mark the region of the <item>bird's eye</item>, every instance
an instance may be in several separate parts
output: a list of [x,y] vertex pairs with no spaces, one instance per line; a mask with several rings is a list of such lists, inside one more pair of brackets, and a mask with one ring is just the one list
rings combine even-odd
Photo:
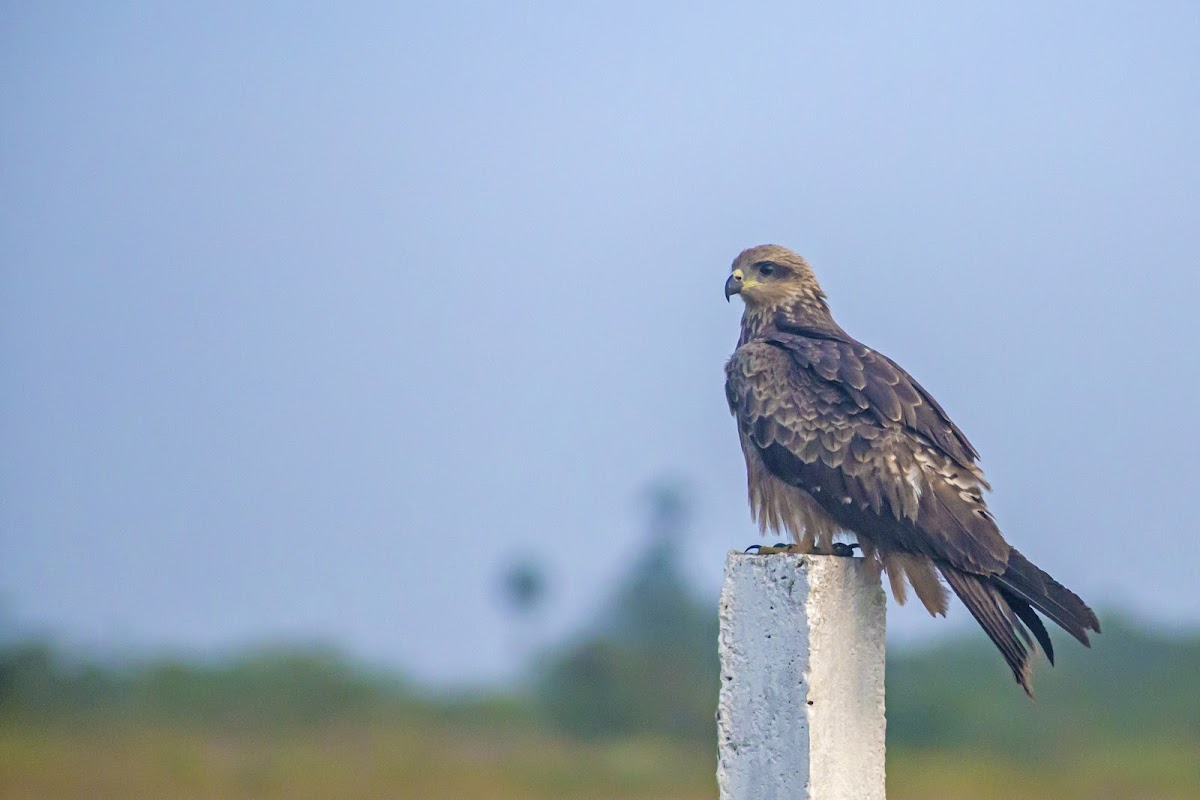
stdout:
[[767,277],[774,273],[776,266],[775,264],[768,262],[763,262],[758,265],[759,271],[762,276]]

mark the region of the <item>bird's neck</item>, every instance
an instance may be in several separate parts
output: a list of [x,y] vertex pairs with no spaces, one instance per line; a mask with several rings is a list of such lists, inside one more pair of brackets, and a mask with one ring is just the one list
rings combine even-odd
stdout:
[[785,323],[791,326],[809,328],[840,334],[844,333],[833,319],[823,294],[811,294],[805,293],[792,296],[776,304],[748,305],[742,317],[739,346],[767,336],[778,329],[780,323]]

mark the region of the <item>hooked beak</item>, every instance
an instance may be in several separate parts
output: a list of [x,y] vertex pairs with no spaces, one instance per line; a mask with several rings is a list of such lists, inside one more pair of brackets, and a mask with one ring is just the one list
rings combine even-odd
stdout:
[[732,295],[740,293],[742,288],[744,275],[741,269],[735,269],[731,274],[725,283],[725,288],[724,290],[727,303]]

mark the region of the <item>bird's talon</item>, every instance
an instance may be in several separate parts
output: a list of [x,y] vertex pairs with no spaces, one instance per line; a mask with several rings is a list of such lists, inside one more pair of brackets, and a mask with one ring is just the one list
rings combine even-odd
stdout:
[[753,552],[759,555],[790,554],[808,554],[812,552],[797,545],[780,542],[772,546],[760,545],[753,545],[747,548],[744,552],[749,553]]
[[832,545],[832,555],[842,557],[853,557],[855,548],[860,548],[859,543],[847,543],[837,542]]

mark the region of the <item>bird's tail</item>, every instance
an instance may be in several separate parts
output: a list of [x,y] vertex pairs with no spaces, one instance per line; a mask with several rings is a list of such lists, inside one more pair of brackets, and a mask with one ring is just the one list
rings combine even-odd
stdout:
[[1006,593],[1035,608],[1057,624],[1086,646],[1090,646],[1088,631],[1100,632],[1099,622],[1093,611],[1075,594],[1025,558],[1020,552],[1013,548],[1010,552],[1006,571],[994,579]]
[[982,576],[966,573],[942,564],[940,569],[950,586],[1001,652],[1018,682],[1029,696],[1033,696],[1031,681],[1031,652],[1035,637],[1052,665],[1054,660],[1053,646],[1045,627],[1035,610],[1044,614],[1086,646],[1090,646],[1087,630],[1100,632],[1099,622],[1090,608],[1077,596],[1030,562],[1016,550],[1011,549],[1006,571],[1002,575]]

